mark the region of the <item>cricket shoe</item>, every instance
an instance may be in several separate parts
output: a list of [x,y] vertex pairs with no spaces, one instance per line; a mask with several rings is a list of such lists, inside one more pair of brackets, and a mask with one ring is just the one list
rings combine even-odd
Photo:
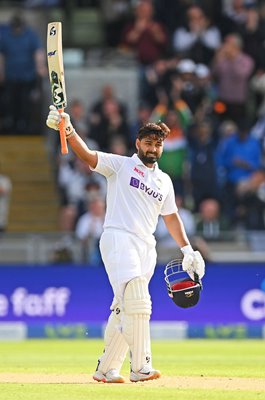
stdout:
[[136,382],[152,380],[157,379],[161,376],[161,374],[159,370],[155,370],[151,368],[149,367],[151,366],[145,366],[137,372],[135,372],[131,371],[130,376],[130,381],[132,382]]
[[125,379],[120,375],[116,369],[111,369],[104,374],[103,372],[99,371],[99,370],[94,373],[93,378],[95,380],[99,382],[110,383],[124,383],[125,381]]

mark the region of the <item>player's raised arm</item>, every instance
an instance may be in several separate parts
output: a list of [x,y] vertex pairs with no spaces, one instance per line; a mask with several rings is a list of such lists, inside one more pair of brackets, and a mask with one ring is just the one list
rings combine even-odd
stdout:
[[86,144],[76,132],[70,120],[70,116],[66,112],[61,113],[57,110],[55,106],[51,105],[49,113],[46,122],[47,126],[50,128],[59,131],[59,125],[61,118],[64,118],[65,124],[66,138],[71,147],[74,152],[79,158],[90,166],[90,167],[95,168],[97,164],[98,158],[97,152],[89,149]]

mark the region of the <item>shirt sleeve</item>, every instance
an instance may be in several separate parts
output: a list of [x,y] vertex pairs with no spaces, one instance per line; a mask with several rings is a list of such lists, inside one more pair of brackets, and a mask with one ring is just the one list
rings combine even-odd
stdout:
[[101,174],[107,178],[116,173],[119,171],[124,162],[126,157],[114,154],[101,152],[97,152],[98,156],[98,161],[96,166],[94,169],[90,168],[93,170]]
[[168,181],[169,190],[162,207],[161,210],[161,215],[169,215],[177,212],[178,210],[175,199],[175,195],[173,185],[171,180],[168,175],[164,175],[167,177]]

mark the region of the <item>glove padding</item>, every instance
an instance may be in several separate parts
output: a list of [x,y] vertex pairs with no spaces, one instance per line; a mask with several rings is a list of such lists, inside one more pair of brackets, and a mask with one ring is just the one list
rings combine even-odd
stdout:
[[193,281],[194,280],[195,280],[194,272],[198,275],[200,279],[204,276],[205,272],[205,263],[199,251],[195,251],[191,250],[193,251],[185,254],[184,252],[184,257],[182,262],[182,266],[183,270],[187,272]]
[[73,126],[71,123],[69,114],[68,114],[64,112],[60,113],[54,105],[50,105],[49,109],[50,109],[46,122],[46,125],[50,128],[55,130],[59,130],[59,124],[61,120],[61,118],[64,118],[65,123],[66,137],[72,133],[73,131]]

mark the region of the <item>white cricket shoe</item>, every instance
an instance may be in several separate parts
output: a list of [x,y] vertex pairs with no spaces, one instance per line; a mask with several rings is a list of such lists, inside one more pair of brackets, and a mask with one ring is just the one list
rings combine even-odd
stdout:
[[116,369],[111,369],[104,374],[103,372],[99,371],[99,370],[94,373],[93,378],[95,380],[99,382],[110,383],[124,383],[125,381],[125,379],[120,375]]
[[159,370],[155,370],[146,365],[142,369],[137,372],[135,372],[131,371],[130,376],[130,380],[131,382],[135,382],[151,380],[158,379],[161,375],[161,374]]

